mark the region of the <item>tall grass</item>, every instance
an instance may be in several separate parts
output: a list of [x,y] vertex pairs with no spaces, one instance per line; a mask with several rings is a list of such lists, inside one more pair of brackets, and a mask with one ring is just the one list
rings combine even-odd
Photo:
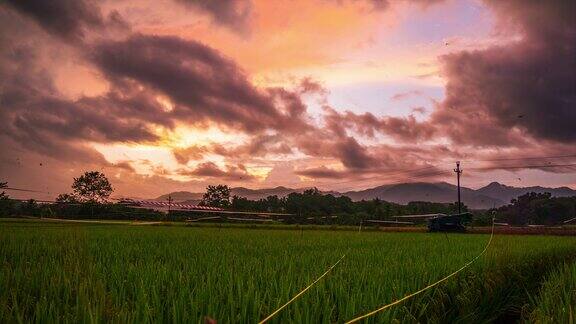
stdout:
[[[272,322],[316,323],[341,322],[400,297],[442,277],[458,268],[481,251],[488,240],[488,235],[405,233],[367,233],[318,231],[248,230],[228,228],[153,227],[112,225],[32,224],[0,223],[0,322],[146,322],[202,322],[206,315],[223,323],[255,322],[275,310],[318,276],[347,252],[347,257],[325,278],[299,299],[275,317]],[[370,322],[410,321],[425,318],[426,314],[434,314],[433,321],[442,321],[443,317],[433,310],[455,304],[450,298],[477,298],[476,292],[467,292],[466,288],[477,289],[498,269],[510,269],[519,273],[529,270],[533,263],[550,255],[568,258],[576,249],[576,237],[497,236],[488,254],[461,276],[440,289],[429,292],[415,300],[375,316]],[[460,303],[468,307],[466,313],[453,314],[455,318],[464,318],[477,310],[468,303]]]
[[534,310],[530,316],[530,320],[536,323],[567,323],[571,324],[576,323],[576,262],[564,263],[548,276],[537,296],[533,301]]

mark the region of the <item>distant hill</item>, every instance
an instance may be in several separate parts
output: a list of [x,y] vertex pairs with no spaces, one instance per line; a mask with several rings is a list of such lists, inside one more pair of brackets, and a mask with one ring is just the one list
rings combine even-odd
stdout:
[[525,187],[514,187],[501,184],[497,182],[493,182],[488,185],[475,191],[482,194],[493,197],[500,197],[505,203],[509,203],[513,199],[521,195],[525,194],[529,192],[534,192],[539,193],[550,192],[554,196],[559,197],[563,197],[576,196],[576,191],[568,187],[548,188],[539,186]]
[[[333,191],[323,192],[325,194],[342,195],[350,197],[353,201],[366,200],[377,198],[383,200],[403,204],[413,201],[446,202],[455,202],[457,198],[457,186],[444,182],[435,183],[415,182],[380,186],[368,189],[341,193]],[[488,185],[477,190],[461,187],[462,201],[469,207],[475,209],[485,209],[502,206],[510,202],[510,200],[528,192],[550,192],[554,196],[576,196],[576,190],[566,187],[555,188],[535,187],[515,187],[503,185],[497,182],[493,182]],[[293,192],[302,193],[306,188],[295,189],[280,186],[275,188],[255,189],[236,187],[231,189],[231,195],[235,195],[253,200],[257,200],[268,196],[275,195],[279,197],[284,197]],[[170,193],[174,202],[183,202],[196,205],[201,199],[203,194],[184,191]],[[168,193],[155,199],[164,201],[168,199]]]
[[[453,185],[443,182],[439,183],[407,183],[381,186],[360,191],[353,191],[342,193],[354,200],[367,200],[377,198],[387,201],[406,204],[412,201],[445,202],[453,202],[457,201],[457,187]],[[504,204],[502,200],[497,198],[479,193],[472,189],[461,187],[462,201],[471,208],[475,209],[490,208],[493,206],[500,206]]]
[[[256,200],[270,196],[275,195],[279,197],[283,197],[293,192],[303,192],[307,188],[295,189],[278,186],[280,187],[261,189],[252,189],[241,187],[236,187],[231,189],[231,196],[235,195],[252,200]],[[203,198],[203,193],[196,193],[185,191],[180,191],[162,195],[154,199],[158,201],[167,201],[169,194],[175,202],[182,202],[193,203],[193,201],[199,201]]]

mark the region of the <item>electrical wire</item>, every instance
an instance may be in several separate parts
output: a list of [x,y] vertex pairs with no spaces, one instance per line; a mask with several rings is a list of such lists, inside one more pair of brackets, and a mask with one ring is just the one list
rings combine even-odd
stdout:
[[[417,169],[395,170],[382,171],[379,175],[367,178],[355,179],[320,184],[323,185],[331,185],[329,186],[348,183],[354,183],[382,178],[383,177],[388,177],[391,175],[401,175],[406,172],[411,172],[435,168],[437,164]],[[567,167],[576,166],[576,163],[569,163],[565,164],[544,164],[522,165],[509,166],[507,165],[480,167],[468,167],[467,170],[474,170],[478,171],[482,170],[515,169],[542,168]],[[570,155],[532,157],[508,158],[485,160],[463,160],[469,162],[486,162],[509,161],[522,160],[547,159],[570,158],[576,157],[575,153]],[[439,173],[435,173],[419,175],[415,175],[404,179],[405,180],[411,180],[423,177],[431,177],[446,174],[446,170]],[[388,184],[394,184],[393,182]]]
[[[332,186],[341,184],[356,183],[367,181],[371,181],[384,178],[406,176],[396,182],[386,183],[390,185],[405,182],[408,180],[416,180],[422,178],[427,178],[441,175],[445,175],[450,171],[439,169],[429,172],[418,173],[419,172],[437,168],[437,164],[415,169],[391,169],[378,172],[379,174],[374,176],[333,182],[318,183],[318,185],[324,186],[328,185]],[[575,167],[576,163],[554,164],[547,164],[512,165],[487,166],[483,167],[468,167],[467,170],[475,171],[517,169],[542,168]],[[469,162],[488,162],[507,161],[524,160],[549,159],[576,158],[576,154],[569,154],[567,155],[545,156],[535,157],[501,158],[482,160],[461,160]],[[8,187],[0,188],[0,190],[6,190],[50,194],[50,192],[30,189]],[[416,173],[414,174],[406,174],[408,173]]]
[[35,190],[27,189],[18,188],[8,187],[3,187],[5,188],[0,188],[0,190],[9,190],[16,191],[29,192],[40,193],[51,194],[48,192]]
[[358,182],[372,180],[381,178],[385,177],[396,176],[400,176],[404,173],[409,172],[413,172],[424,171],[430,169],[432,169],[436,167],[435,165],[431,165],[426,167],[414,169],[394,170],[387,170],[379,172],[379,175],[358,179],[354,179],[335,182],[325,183],[323,184],[330,185],[334,185],[341,184]]
[[347,321],[346,324],[354,323],[374,315],[391,307],[399,304],[417,295],[434,287],[456,275],[467,268],[483,255],[484,255],[490,246],[492,242],[494,234],[494,217],[492,220],[492,228],[490,237],[487,243],[482,252],[468,262],[463,266],[457,270],[445,277],[421,289],[402,298],[385,305],[375,310]]
[[567,167],[575,167],[576,163],[570,163],[566,164],[554,164],[532,165],[525,165],[503,166],[499,166],[477,167],[472,167],[466,169],[470,170],[490,170],[511,169],[518,169],[539,168],[546,168]]
[[550,156],[546,156],[534,157],[536,156],[528,157],[504,158],[498,158],[482,160],[466,160],[464,161],[481,162],[492,162],[505,161],[526,160],[548,159],[552,159],[571,158],[576,158],[576,154],[571,154],[569,155],[562,155]]
[[343,260],[346,255],[345,253],[341,258],[326,271],[313,282],[297,294],[287,302],[261,321],[257,324],[262,324],[268,321],[286,307],[290,304],[297,299],[313,286],[331,271],[335,267]]

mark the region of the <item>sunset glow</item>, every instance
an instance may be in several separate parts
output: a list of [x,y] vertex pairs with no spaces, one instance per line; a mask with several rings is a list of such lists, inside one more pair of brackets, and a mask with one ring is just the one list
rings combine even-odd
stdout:
[[[495,180],[515,186],[543,185],[576,187],[575,166],[549,167],[576,163],[576,28],[573,19],[557,6],[551,9],[546,2],[509,1],[507,6],[496,0],[362,1],[301,0],[293,1],[248,0],[204,2],[181,0],[131,0],[127,1],[54,1],[52,11],[8,0],[0,5],[0,146],[0,177],[15,187],[38,188],[48,196],[69,188],[71,176],[87,169],[103,170],[115,178],[116,195],[150,197],[174,190],[197,191],[216,183],[257,188],[274,186],[303,187],[316,186],[325,190],[356,189],[403,181],[452,181],[453,162],[462,160],[468,187],[478,187]],[[434,170],[425,176],[411,171],[424,168]]]

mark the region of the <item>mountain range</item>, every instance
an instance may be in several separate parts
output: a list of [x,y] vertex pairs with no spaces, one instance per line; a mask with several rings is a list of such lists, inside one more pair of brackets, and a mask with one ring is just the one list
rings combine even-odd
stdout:
[[[350,197],[353,201],[366,200],[377,198],[383,200],[403,204],[413,201],[446,202],[453,202],[457,200],[457,186],[444,182],[432,183],[416,182],[398,184],[384,185],[363,190],[342,192],[328,191],[323,193],[338,196],[342,195]],[[486,186],[478,189],[461,187],[461,196],[464,203],[472,209],[485,209],[505,205],[512,199],[529,192],[535,192],[539,193],[548,192],[557,197],[576,196],[576,190],[567,187],[549,188],[537,186],[531,187],[516,187],[504,185],[497,182],[493,182]],[[231,188],[231,194],[253,200],[257,200],[272,195],[283,197],[293,192],[302,193],[306,188],[295,189],[280,186],[275,188],[257,189],[252,189],[241,187]],[[198,203],[202,198],[203,193],[195,193],[183,191],[162,195],[154,200],[167,201],[169,194],[175,202],[181,202],[193,204]]]

